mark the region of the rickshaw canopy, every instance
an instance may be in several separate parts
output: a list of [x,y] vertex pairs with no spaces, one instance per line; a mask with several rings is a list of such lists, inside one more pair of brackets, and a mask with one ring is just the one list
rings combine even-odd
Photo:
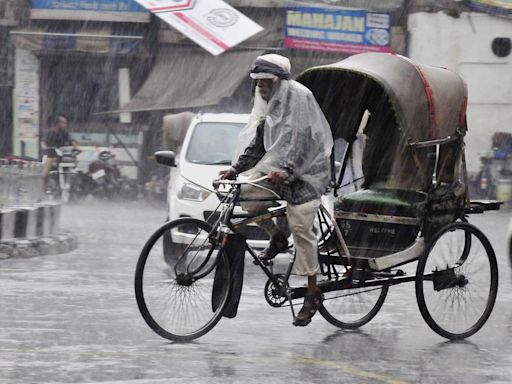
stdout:
[[373,115],[377,109],[383,114],[388,114],[382,108],[387,102],[394,112],[398,127],[409,143],[445,138],[464,131],[467,101],[467,88],[463,79],[456,73],[444,68],[418,64],[403,56],[384,53],[364,53],[351,56],[344,60],[333,64],[311,68],[303,72],[297,80],[305,85],[312,91],[323,110],[331,126],[335,138],[341,137],[350,142],[354,140],[364,110],[369,109]]
[[309,68],[296,79],[311,90],[329,122],[335,141],[341,138],[350,143],[355,142],[365,112],[370,114],[364,128],[366,138],[363,160],[364,186],[369,189],[371,185],[387,188],[426,191],[432,175],[429,166],[431,154],[436,151],[434,142],[439,141],[449,144],[441,146],[438,158],[438,179],[450,184],[459,177],[463,144],[462,139],[466,131],[467,86],[459,75],[447,69],[418,64],[403,56],[383,53],[362,53],[333,64]]

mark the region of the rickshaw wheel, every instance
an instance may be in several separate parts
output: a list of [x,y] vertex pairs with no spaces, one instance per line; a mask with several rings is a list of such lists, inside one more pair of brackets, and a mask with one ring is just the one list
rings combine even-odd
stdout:
[[450,339],[461,339],[469,337],[478,331],[485,323],[491,314],[496,298],[498,286],[498,268],[494,251],[490,243],[483,233],[471,224],[464,222],[457,222],[448,225],[439,230],[431,239],[418,263],[415,282],[417,303],[424,319],[431,329],[443,337]]
[[365,287],[349,289],[324,293],[324,301],[322,306],[319,311],[326,321],[337,327],[344,329],[356,329],[366,324],[375,317],[381,308],[384,302],[388,292],[388,285],[373,287]]
[[[211,226],[203,221],[190,218],[181,218],[164,224],[150,237],[140,254],[135,273],[135,295],[141,315],[152,330],[159,335],[167,339],[180,342],[193,340],[205,334],[215,326],[222,316],[224,307],[227,301],[231,282],[230,265],[225,253],[219,250],[218,244],[209,237]],[[171,257],[165,253],[166,247],[179,243],[165,244],[171,240],[171,233],[174,240],[180,239],[179,252],[173,252]]]

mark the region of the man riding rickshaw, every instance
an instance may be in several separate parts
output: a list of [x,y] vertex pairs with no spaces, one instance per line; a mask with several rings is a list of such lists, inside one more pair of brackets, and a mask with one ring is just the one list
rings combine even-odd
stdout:
[[[308,69],[296,79],[312,93],[328,124],[319,119],[315,127],[308,130],[310,120],[283,129],[299,128],[331,147],[330,135],[323,135],[321,127],[330,127],[335,149],[328,165],[323,165],[322,171],[328,173],[335,201],[333,206],[319,205],[314,222],[318,269],[308,287],[291,285],[292,267],[300,252],[300,244],[294,244],[296,254],[283,272],[273,265],[272,257],[284,247],[257,254],[244,240],[241,228],[250,223],[257,223],[286,214],[286,206],[265,212],[236,213],[235,207],[256,201],[243,195],[248,186],[271,190],[264,179],[274,180],[273,189],[279,193],[284,180],[292,181],[291,174],[306,181],[308,173],[287,172],[286,164],[287,156],[263,171],[264,178],[226,181],[245,169],[243,155],[254,156],[249,167],[262,161],[261,151],[252,151],[262,145],[265,152],[272,148],[273,141],[265,142],[272,133],[278,138],[279,114],[265,114],[264,124],[233,169],[224,173],[225,179],[214,182],[213,187],[220,201],[216,222],[211,223],[185,218],[168,222],[158,229],[148,241],[140,255],[135,278],[135,290],[139,308],[148,325],[158,334],[169,339],[185,341],[199,337],[212,329],[223,316],[234,317],[239,298],[232,287],[241,288],[242,273],[232,274],[229,269],[248,253],[268,278],[264,292],[266,301],[273,307],[290,307],[295,325],[307,325],[316,309],[329,323],[344,329],[358,328],[374,318],[384,303],[389,287],[414,281],[418,307],[425,321],[433,331],[449,339],[461,339],[474,335],[485,323],[493,310],[498,288],[498,273],[496,257],[489,241],[480,230],[468,222],[469,214],[499,209],[500,202],[470,201],[464,154],[464,139],[467,129],[466,115],[467,91],[465,82],[455,73],[446,69],[417,64],[404,56],[376,53],[367,53],[352,56],[338,63]],[[340,194],[346,176],[358,161],[353,155],[355,143],[365,136],[362,154],[362,180],[353,180],[354,192]],[[174,263],[163,265],[161,247],[166,235],[182,239],[182,251]],[[162,152],[155,157],[163,164],[174,166],[174,153]],[[327,156],[331,151],[312,140],[310,149],[313,154]],[[296,315],[293,304],[305,297],[303,308]],[[415,262],[415,275],[401,266]],[[284,145],[274,159],[280,159],[290,146]],[[236,237],[241,252],[234,254],[232,246]],[[280,104],[281,110],[305,106]],[[316,290],[319,300],[310,297],[312,287]],[[285,194],[270,198],[288,200]],[[169,285],[168,292],[162,289],[162,281]],[[266,73],[253,68],[252,73]],[[172,296],[161,297],[164,291]],[[307,146],[298,149],[307,152]]]

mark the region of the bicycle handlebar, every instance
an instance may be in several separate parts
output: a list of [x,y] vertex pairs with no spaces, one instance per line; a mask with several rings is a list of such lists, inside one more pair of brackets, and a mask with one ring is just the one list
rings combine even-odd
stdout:
[[257,183],[262,181],[268,179],[268,175],[265,175],[261,177],[253,180],[236,180],[220,179],[216,179],[212,181],[212,184],[215,189],[219,189],[218,188],[221,184],[226,185],[241,185]]

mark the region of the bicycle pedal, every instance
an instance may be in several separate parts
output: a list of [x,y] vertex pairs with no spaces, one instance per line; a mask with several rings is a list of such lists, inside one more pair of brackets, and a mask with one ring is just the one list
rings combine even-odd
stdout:
[[[268,260],[264,260],[260,259],[259,260],[263,265],[268,266],[273,266],[273,261],[272,259]],[[252,263],[255,265],[259,265],[258,261],[257,261],[253,259]]]

